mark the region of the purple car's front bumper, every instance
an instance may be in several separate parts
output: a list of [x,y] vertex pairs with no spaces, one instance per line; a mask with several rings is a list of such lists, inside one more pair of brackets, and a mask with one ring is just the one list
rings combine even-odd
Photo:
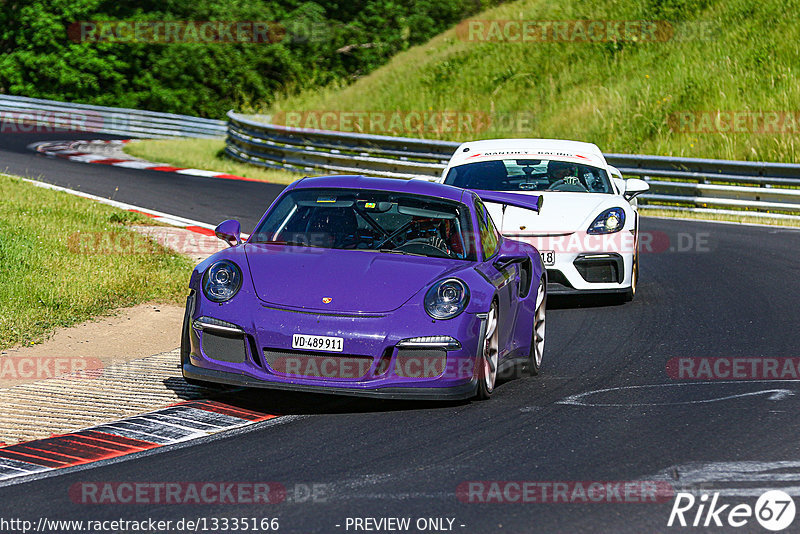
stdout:
[[[485,315],[463,313],[457,318],[445,321],[433,321],[418,306],[404,306],[390,313],[365,315],[320,313],[271,307],[253,298],[243,309],[241,303],[235,307],[210,303],[193,293],[187,304],[182,361],[183,376],[191,380],[240,386],[387,398],[446,400],[466,399],[474,396],[477,386],[476,362],[485,324]],[[302,351],[292,349],[293,334],[344,338],[342,352]],[[442,338],[450,339],[449,344],[441,343]],[[434,338],[429,344],[422,338]]]

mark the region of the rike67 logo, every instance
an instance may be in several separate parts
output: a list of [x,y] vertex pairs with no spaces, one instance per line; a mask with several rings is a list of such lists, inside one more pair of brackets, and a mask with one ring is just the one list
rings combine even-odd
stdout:
[[753,507],[748,504],[741,503],[734,505],[729,504],[719,505],[720,494],[715,492],[709,501],[709,494],[702,494],[698,499],[694,494],[681,492],[677,493],[668,521],[667,526],[687,526],[708,528],[713,527],[742,527],[749,524],[753,518],[764,528],[771,531],[781,531],[789,527],[794,520],[796,512],[795,504],[791,496],[781,490],[770,490],[760,496]]

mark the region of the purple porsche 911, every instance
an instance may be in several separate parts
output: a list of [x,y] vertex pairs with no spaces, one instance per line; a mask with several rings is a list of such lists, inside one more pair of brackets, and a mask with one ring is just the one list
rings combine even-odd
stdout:
[[538,251],[529,245],[501,237],[484,205],[485,201],[539,212],[541,197],[491,191],[475,191],[419,180],[337,176],[302,179],[287,187],[271,205],[245,243],[241,240],[239,223],[230,219],[217,226],[216,235],[231,246],[200,263],[191,275],[181,346],[182,374],[188,382],[201,385],[220,384],[390,398],[441,399],[489,398],[499,373],[518,364],[534,376],[539,372],[544,347],[546,275]]

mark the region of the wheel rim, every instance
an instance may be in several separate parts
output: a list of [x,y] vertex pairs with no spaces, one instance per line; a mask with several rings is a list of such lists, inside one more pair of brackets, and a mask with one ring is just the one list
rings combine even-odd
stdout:
[[487,391],[492,392],[494,388],[497,373],[498,357],[498,341],[497,312],[496,307],[493,305],[490,310],[487,318],[486,331],[484,338],[483,357],[484,372],[483,375]]
[[545,294],[545,285],[540,283],[537,295],[535,316],[534,321],[534,357],[537,368],[541,364],[543,356],[545,340],[545,321],[546,317]]
[[638,281],[638,254],[633,257],[632,275],[631,286],[631,294],[635,294]]

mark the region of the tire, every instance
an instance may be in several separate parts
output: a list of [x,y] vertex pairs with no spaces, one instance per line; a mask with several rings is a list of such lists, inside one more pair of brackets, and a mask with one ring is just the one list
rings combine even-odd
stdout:
[[497,376],[497,369],[499,362],[499,320],[497,303],[493,302],[487,316],[484,337],[482,341],[482,350],[477,365],[479,366],[478,377],[478,386],[476,395],[476,399],[483,400],[489,399],[494,389]]
[[532,331],[532,339],[528,362],[528,371],[530,376],[536,376],[539,374],[542,362],[545,343],[546,309],[546,287],[544,279],[542,279],[537,290],[536,302],[536,306]]
[[632,301],[635,296],[638,283],[639,271],[639,256],[638,252],[634,255],[633,260],[631,286],[625,293],[623,293],[620,299],[623,302],[628,302]]

